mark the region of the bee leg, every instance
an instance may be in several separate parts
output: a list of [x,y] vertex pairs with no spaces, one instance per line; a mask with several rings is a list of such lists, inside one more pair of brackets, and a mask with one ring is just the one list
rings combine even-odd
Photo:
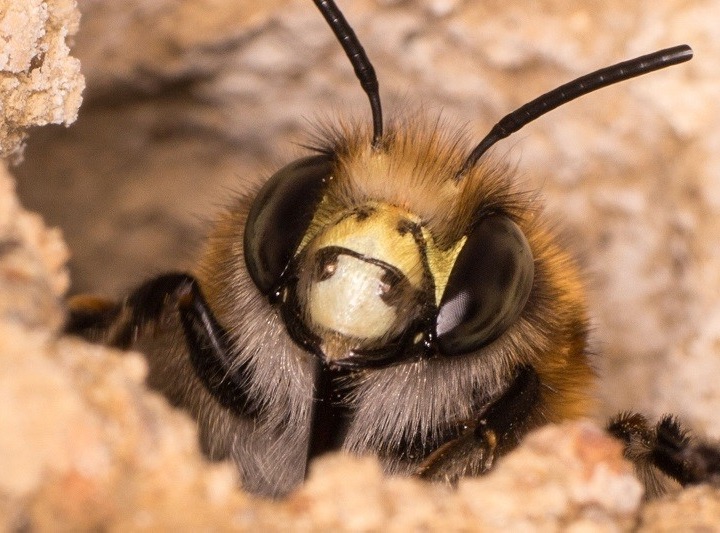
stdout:
[[115,301],[92,295],[78,295],[70,298],[67,303],[68,315],[64,328],[65,333],[81,336],[90,340],[97,341],[101,339],[103,332],[107,331],[116,320],[122,308]]
[[675,480],[684,486],[708,482],[720,487],[720,445],[699,441],[693,438],[688,431],[684,429],[675,417],[668,415],[664,417],[655,426],[651,426],[645,417],[636,413],[622,413],[611,420],[607,428],[610,433],[625,444],[625,457],[633,462],[640,477],[645,484],[649,496],[655,496],[663,493],[665,489],[652,469],[656,469]]
[[657,425],[658,448],[657,452],[658,460],[670,465],[678,475],[672,475],[684,485],[698,484],[708,482],[720,486],[720,445],[692,439],[688,432],[682,428],[676,418],[668,415],[664,417]]
[[193,279],[180,287],[178,292],[179,296],[178,306],[180,318],[188,347],[191,361],[198,376],[210,392],[221,405],[242,416],[256,416],[258,412],[257,406],[248,394],[248,367],[243,364],[238,365],[227,344],[227,334],[215,317],[208,305],[196,281]]
[[245,416],[252,416],[256,410],[246,390],[248,368],[237,364],[227,343],[227,335],[209,307],[195,278],[185,273],[168,273],[144,282],[121,304],[96,305],[96,313],[87,305],[71,304],[70,318],[66,327],[67,332],[78,333],[103,329],[106,344],[125,349],[130,348],[140,332],[158,323],[166,312],[177,313],[184,335],[190,359],[197,376],[221,405]]
[[517,445],[522,435],[538,421],[538,408],[540,404],[540,380],[535,370],[530,365],[522,368],[504,393],[487,407],[480,417],[466,427],[460,436],[442,445],[425,459],[414,473],[424,479],[454,483],[462,476],[483,474],[491,468],[496,457],[508,451]]

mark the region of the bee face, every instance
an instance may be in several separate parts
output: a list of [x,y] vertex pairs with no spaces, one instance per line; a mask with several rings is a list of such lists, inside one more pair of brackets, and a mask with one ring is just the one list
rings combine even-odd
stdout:
[[[432,131],[423,131],[422,118],[413,126],[392,127],[377,150],[362,141],[363,132],[349,134],[320,149],[329,163],[314,177],[316,198],[305,196],[303,202],[294,203],[284,198],[286,189],[275,187],[276,174],[258,195],[269,205],[293,205],[268,218],[266,209],[253,208],[245,230],[246,258],[249,273],[263,269],[254,259],[268,255],[262,248],[268,244],[275,251],[277,240],[290,245],[281,254],[286,260],[270,284],[292,337],[327,362],[343,366],[385,365],[415,358],[462,354],[476,350],[498,338],[520,315],[529,296],[533,280],[534,259],[526,238],[517,221],[522,211],[511,183],[500,171],[482,168],[463,180],[456,180],[464,155],[456,139],[444,138]],[[263,216],[273,224],[259,233],[270,237],[262,240],[251,237]],[[293,169],[279,171],[284,180]],[[305,166],[297,179],[306,180]],[[286,241],[272,237],[278,231]]]
[[411,214],[389,204],[366,205],[339,215],[338,220],[322,230],[301,253],[302,257],[297,262],[299,299],[302,303],[304,320],[315,333],[321,337],[327,332],[333,337],[342,337],[355,340],[355,345],[339,352],[323,345],[322,350],[329,360],[340,359],[343,354],[397,338],[413,323],[419,319],[424,306],[429,304],[430,290],[432,285],[423,255],[423,243],[416,240],[421,234],[419,221]]

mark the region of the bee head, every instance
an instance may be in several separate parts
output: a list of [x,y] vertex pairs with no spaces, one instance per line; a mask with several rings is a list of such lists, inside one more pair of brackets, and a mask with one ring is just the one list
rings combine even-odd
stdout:
[[461,151],[457,139],[445,139],[434,130],[410,124],[384,132],[377,77],[360,43],[333,0],[314,1],[342,45],[368,98],[372,109],[372,134],[363,128],[333,136],[319,154],[300,159],[281,169],[267,181],[254,201],[245,226],[244,251],[247,269],[256,286],[279,308],[291,338],[332,365],[360,367],[386,365],[411,358],[438,355],[454,356],[477,351],[502,336],[520,317],[533,289],[535,260],[524,228],[512,205],[507,184],[479,161],[491,146],[552,109],[601,87],[691,59],[692,51],[686,44],[660,51],[593,72],[550,91],[501,119],[474,149]]
[[279,306],[290,335],[300,344],[334,365],[357,366],[385,365],[410,358],[462,354],[475,351],[495,340],[519,317],[532,289],[534,264],[531,248],[517,221],[519,209],[509,181],[499,169],[478,168],[465,180],[455,180],[466,154],[457,138],[444,137],[438,129],[422,128],[420,117],[411,124],[393,125],[378,149],[368,146],[362,128],[327,134],[333,141],[316,156],[297,161],[279,171],[266,184],[251,209],[245,231],[245,260],[255,284]]

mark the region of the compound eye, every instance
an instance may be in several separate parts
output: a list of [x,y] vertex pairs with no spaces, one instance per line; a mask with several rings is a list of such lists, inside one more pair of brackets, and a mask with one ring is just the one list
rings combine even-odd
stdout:
[[530,247],[525,236],[517,224],[505,216],[495,215],[481,220],[470,233],[454,264],[440,303],[436,324],[437,337],[440,350],[445,355],[458,355],[476,350],[494,341],[519,317],[528,299],[534,279],[534,261]]
[[319,155],[296,160],[278,171],[265,183],[251,206],[244,233],[244,253],[246,265],[251,278],[262,293],[268,295],[276,286],[300,244],[312,220],[315,211],[322,198],[326,185],[330,178],[334,164],[333,158],[325,155]]

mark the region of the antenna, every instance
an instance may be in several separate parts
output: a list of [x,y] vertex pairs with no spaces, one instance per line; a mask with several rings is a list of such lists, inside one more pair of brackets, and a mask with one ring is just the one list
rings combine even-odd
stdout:
[[520,107],[500,120],[470,154],[455,179],[459,179],[467,173],[490,147],[500,140],[505,138],[546,113],[583,95],[618,82],[690,60],[694,54],[689,45],[679,45],[609,66],[578,78],[544,94]]
[[373,67],[355,33],[333,0],[314,0],[314,2],[333,31],[336,37],[342,46],[354,69],[355,73],[370,101],[373,120],[373,134],[372,147],[378,149],[383,132],[382,112],[379,94],[379,84]]

